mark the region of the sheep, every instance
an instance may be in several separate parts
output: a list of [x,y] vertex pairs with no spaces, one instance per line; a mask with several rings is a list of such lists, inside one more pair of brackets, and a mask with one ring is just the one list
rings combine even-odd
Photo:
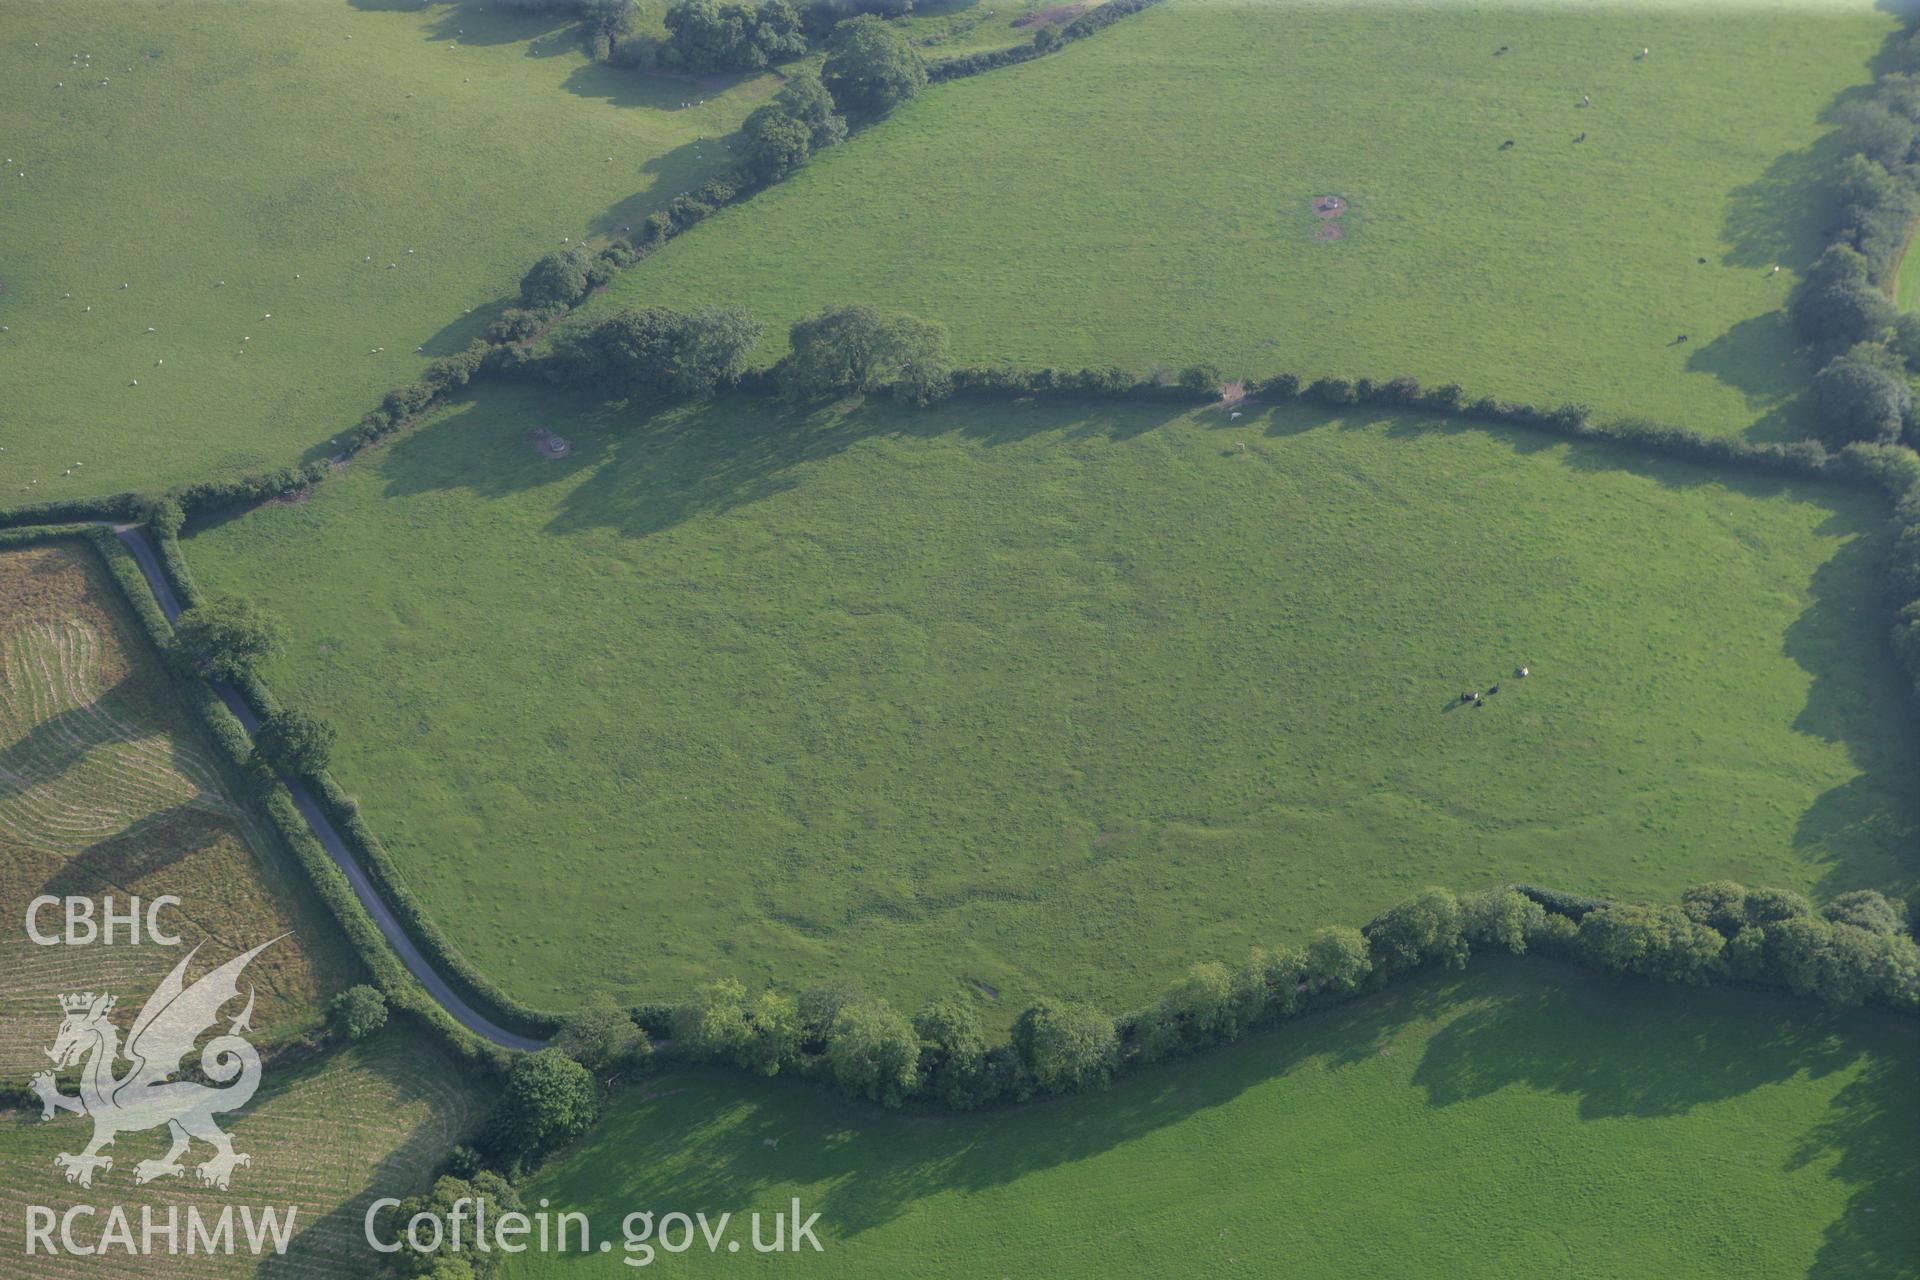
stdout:
[[1500,690],[1500,686],[1498,684],[1494,684],[1486,691],[1489,696],[1497,694]]
[[151,325],[146,328],[146,333],[152,333],[157,332],[156,327]]
[[1581,131],[1574,140],[1575,145],[1576,144],[1582,143],[1587,139],[1588,135],[1586,131]]
[[1516,676],[1520,678],[1525,678],[1529,676],[1530,672],[1529,666],[1525,665],[1521,665],[1516,670]]
[[1478,702],[1481,696],[1477,691],[1465,691],[1460,694],[1459,699],[1460,703]]

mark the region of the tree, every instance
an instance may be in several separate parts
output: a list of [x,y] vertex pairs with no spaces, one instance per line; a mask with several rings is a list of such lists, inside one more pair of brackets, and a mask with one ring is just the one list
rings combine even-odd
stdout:
[[557,1048],[548,1047],[517,1060],[510,1074],[504,1091],[489,1119],[489,1144],[493,1150],[513,1163],[524,1163],[557,1149],[584,1132],[597,1116],[598,1106],[592,1079],[584,1067]]
[[652,1043],[629,1014],[603,995],[566,1018],[553,1041],[554,1046],[597,1075],[623,1066],[650,1053]]
[[1696,922],[1713,928],[1729,938],[1734,937],[1748,921],[1746,904],[1747,892],[1744,886],[1732,881],[1722,880],[1691,887],[1682,893],[1681,906],[1688,916]]
[[1513,954],[1522,954],[1526,951],[1529,928],[1536,918],[1544,915],[1544,909],[1527,897],[1511,889],[1499,888],[1468,895],[1459,900],[1461,937],[1472,946],[1502,947]]
[[588,270],[592,256],[582,245],[550,252],[539,258],[522,279],[520,290],[522,300],[530,307],[570,305],[579,300],[588,289]]
[[1841,894],[1826,905],[1821,914],[1830,921],[1849,924],[1877,934],[1896,936],[1905,932],[1907,919],[1905,904],[1888,898],[1873,890],[1857,890]]
[[175,647],[182,660],[207,678],[231,680],[241,678],[259,661],[275,656],[284,647],[284,630],[277,621],[243,598],[218,597],[182,613],[176,624]]
[[817,151],[843,141],[848,133],[844,116],[836,113],[833,98],[819,77],[808,70],[795,73],[772,99],[772,106],[808,128],[810,150]]
[[1913,396],[1903,361],[1878,343],[1862,342],[1832,361],[1814,377],[1812,391],[1816,429],[1829,445],[1840,446],[1858,441],[1897,443],[1912,414]]
[[665,389],[678,396],[700,395],[739,376],[745,367],[747,358],[762,332],[762,325],[744,308],[698,307],[687,313],[667,368]]
[[806,53],[808,44],[798,14],[787,0],[762,0],[758,5],[718,4],[713,0],[678,0],[667,9],[663,20],[669,34],[666,44],[670,62],[694,71],[710,72],[734,69],[756,70]]
[[1845,105],[1836,114],[1841,124],[1843,144],[1848,151],[1861,153],[1874,162],[1889,168],[1903,164],[1913,149],[1916,127],[1912,120],[1896,114],[1880,101],[1864,101]]
[[[399,1243],[401,1250],[389,1257],[388,1265],[402,1277],[423,1277],[427,1280],[457,1280],[468,1276],[484,1278],[495,1273],[505,1255],[499,1249],[479,1249],[472,1224],[482,1212],[489,1224],[497,1223],[503,1214],[523,1212],[525,1207],[511,1183],[494,1172],[482,1170],[468,1179],[443,1175],[427,1193],[410,1197],[380,1211],[374,1230],[378,1239]],[[458,1252],[454,1251],[450,1234],[444,1237],[440,1248],[427,1253],[413,1249],[407,1238],[407,1224],[422,1213],[446,1223],[460,1201],[467,1201],[463,1213],[467,1225]]]
[[684,313],[661,307],[626,308],[591,326],[571,329],[556,340],[551,362],[554,375],[561,381],[590,384],[615,397],[667,394],[682,396],[697,395],[739,375],[762,328],[747,311],[736,308],[697,308]]
[[1429,887],[1416,897],[1389,908],[1365,928],[1369,954],[1376,968],[1387,975],[1436,961],[1452,967],[1464,967],[1469,949],[1462,938],[1459,903],[1447,889]]
[[1880,337],[1894,319],[1894,305],[1871,283],[1869,263],[1858,251],[1842,243],[1830,246],[1796,285],[1787,304],[1789,318],[1799,338],[1825,357],[1848,348],[1856,343]]
[[1715,970],[1727,940],[1715,929],[1695,922],[1678,907],[1615,903],[1587,912],[1579,925],[1577,946],[1590,961],[1611,971],[1665,981],[1701,983]]
[[914,1030],[920,1041],[919,1075],[933,1095],[952,1109],[968,1109],[989,1100],[990,1083],[986,1069],[987,1045],[973,1008],[963,997],[951,997],[928,1006],[915,1017]]
[[1088,1006],[1043,999],[1023,1012],[1013,1027],[1013,1043],[1017,1056],[1038,1086],[1051,1093],[1107,1086],[1118,1063],[1118,1042],[1112,1018]]
[[771,1077],[797,1056],[802,1038],[795,1002],[792,998],[768,989],[754,1000],[748,1011],[749,1034],[736,1056],[737,1066]]
[[1230,1041],[1239,1035],[1241,1028],[1236,1012],[1234,975],[1223,965],[1213,962],[1197,963],[1164,994],[1159,1004],[1159,1012],[1178,1039],[1181,1048],[1191,1051]]
[[1307,944],[1303,978],[1310,988],[1338,996],[1354,991],[1372,970],[1368,940],[1360,931],[1346,926],[1328,926],[1316,932]]
[[889,390],[903,398],[920,401],[941,397],[951,391],[951,366],[945,327],[902,313],[882,314],[865,305],[829,307],[792,325],[789,336],[790,352],[779,368],[779,378],[786,393],[799,400],[852,391]]
[[883,1000],[875,999],[845,1006],[839,1011],[827,1036],[827,1057],[837,1083],[848,1092],[891,1108],[900,1106],[916,1086],[921,1044],[912,1024]]
[[759,181],[769,184],[778,181],[807,162],[812,150],[812,130],[774,104],[766,104],[754,110],[742,125],[743,145],[747,166]]
[[691,998],[676,1007],[670,1020],[673,1040],[693,1056],[716,1059],[733,1057],[743,1049],[749,1036],[746,989],[737,979],[725,978],[699,987]]
[[1812,905],[1804,895],[1794,891],[1761,886],[1747,890],[1744,902],[1747,922],[1764,926],[1776,921],[1814,915]]
[[370,985],[360,984],[341,992],[329,1003],[327,1012],[329,1024],[336,1033],[351,1041],[358,1041],[384,1027],[388,1017],[387,1003],[380,991]]
[[804,991],[798,1000],[796,1013],[801,1032],[810,1046],[823,1051],[825,1040],[841,1008],[865,1000],[864,986],[859,978],[854,977],[818,984]]
[[838,24],[832,32],[821,78],[841,113],[881,116],[896,106],[917,96],[927,85],[926,61],[902,33],[876,16],[863,14]]
[[267,716],[261,723],[254,740],[254,759],[265,766],[291,775],[307,777],[318,775],[328,767],[331,751],[337,736],[334,728],[323,719],[299,710],[283,709]]

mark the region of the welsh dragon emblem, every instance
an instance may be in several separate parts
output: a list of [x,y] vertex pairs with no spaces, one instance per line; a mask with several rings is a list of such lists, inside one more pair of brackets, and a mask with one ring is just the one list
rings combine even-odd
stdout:
[[[256,1048],[244,1038],[255,1003],[251,987],[241,1014],[201,1049],[200,1071],[215,1084],[170,1080],[203,1032],[216,1025],[221,1007],[239,995],[238,978],[248,963],[278,937],[234,958],[188,985],[183,978],[198,947],[189,952],[159,985],[136,1017],[122,1050],[119,1030],[108,1017],[116,1003],[113,995],[89,993],[60,997],[63,1019],[49,1057],[60,1071],[84,1059],[77,1098],[60,1094],[52,1071],[39,1072],[29,1083],[43,1104],[43,1122],[66,1110],[89,1115],[95,1123],[93,1137],[81,1153],[55,1156],[68,1181],[90,1187],[95,1170],[111,1170],[112,1157],[100,1154],[120,1134],[167,1126],[172,1145],[163,1158],[140,1161],[135,1169],[136,1184],[185,1173],[181,1160],[195,1139],[214,1147],[214,1156],[195,1167],[199,1182],[226,1190],[235,1167],[251,1163],[212,1117],[244,1107],[258,1089],[262,1064]],[[115,1075],[115,1063],[123,1058],[131,1065],[123,1075]]]

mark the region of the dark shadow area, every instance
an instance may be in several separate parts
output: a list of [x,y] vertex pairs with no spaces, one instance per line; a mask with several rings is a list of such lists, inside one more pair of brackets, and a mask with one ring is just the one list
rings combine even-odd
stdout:
[[0,780],[19,779],[19,783],[6,782],[7,786],[33,787],[62,775],[94,748],[120,739],[120,729],[107,710],[110,703],[135,697],[137,686],[131,672],[88,705],[64,710],[38,723],[17,741],[0,750]]
[[230,817],[210,811],[205,805],[192,801],[142,817],[121,832],[91,845],[67,861],[46,883],[41,892],[55,896],[92,896],[103,891],[133,889],[139,881],[217,843],[233,831]]
[[1835,513],[1822,531],[1853,536],[1812,574],[1809,607],[1787,628],[1782,650],[1813,678],[1805,706],[1793,724],[1795,730],[1841,746],[1861,775],[1821,795],[1797,823],[1793,844],[1810,860],[1827,864],[1817,892],[1825,896],[1870,887],[1903,899],[1920,881],[1920,792],[1912,785],[1920,770],[1920,721],[1885,637],[1888,629],[1877,605],[1887,551],[1884,539],[1870,521]]
[[[668,529],[697,514],[722,513],[790,489],[796,468],[832,457],[865,438],[959,435],[991,446],[1072,424],[1066,438],[1096,435],[1122,440],[1162,425],[1183,413],[1181,406],[1018,402],[987,414],[913,410],[885,402],[856,403],[846,410],[786,407],[771,399],[732,396],[663,408],[600,404],[537,387],[524,394],[466,402],[466,412],[449,412],[395,441],[385,467],[390,497],[462,487],[495,498],[582,472],[587,473],[547,528],[554,533],[604,527],[635,538]],[[500,448],[521,449],[520,436],[551,413],[566,418],[573,451],[566,459],[543,460],[528,449],[510,465],[501,465]],[[495,448],[476,452],[483,440]]]
[[[1836,1098],[1829,1118],[1807,1135],[1787,1168],[1791,1171],[1822,1160],[1833,1159],[1829,1176],[1864,1187],[1850,1197],[1843,1215],[1830,1226],[1807,1280],[1893,1280],[1914,1275],[1915,1257],[1920,1254],[1920,1226],[1916,1226],[1911,1207],[1920,1202],[1920,1163],[1913,1157],[1920,1138],[1901,1099],[1911,1096],[1915,1081],[1893,1061],[1876,1057]],[[1902,1034],[1913,1035],[1911,1026],[1901,1026]]]
[[[543,1177],[538,1193],[597,1217],[622,1205],[659,1203],[667,1189],[712,1213],[765,1209],[798,1186],[836,1233],[849,1238],[892,1221],[930,1197],[977,1194],[1109,1153],[1297,1072],[1315,1081],[1329,1072],[1366,1071],[1398,1052],[1422,1053],[1411,1083],[1434,1109],[1470,1103],[1511,1085],[1575,1095],[1581,1121],[1669,1117],[1801,1076],[1821,1077],[1858,1063],[1881,1064],[1891,1043],[1880,1015],[1828,1016],[1809,1003],[1756,991],[1678,989],[1612,979],[1539,958],[1477,960],[1465,975],[1430,972],[1348,1006],[1305,1017],[1195,1059],[1181,1060],[1124,1078],[1108,1092],[965,1114],[884,1111],[841,1098],[826,1088],[783,1079],[748,1086],[735,1073],[696,1071],[655,1079],[618,1098],[599,1129]],[[1897,1206],[1906,1174],[1886,1166],[1910,1146],[1916,1110],[1896,1074],[1910,1054],[1842,1093],[1831,1131],[1818,1134],[1819,1151],[1841,1150],[1836,1176],[1867,1184],[1857,1203]],[[1904,1261],[1894,1209],[1881,1223],[1863,1215],[1864,1242],[1839,1231],[1830,1248],[1838,1266],[1863,1242],[1864,1256]],[[1357,1124],[1351,1140],[1372,1145],[1384,1186],[1391,1175],[1394,1137]],[[1858,1132],[1878,1123],[1887,1136]]]
[[[336,1209],[314,1220],[302,1213],[301,1226],[284,1255],[265,1255],[259,1266],[260,1275],[298,1277],[337,1273],[344,1258],[364,1260],[371,1267],[375,1256],[365,1243],[364,1222],[368,1207],[376,1197],[407,1197],[430,1187],[434,1170],[444,1155],[428,1125],[410,1132],[378,1163],[371,1178]],[[282,1076],[269,1091],[262,1088],[262,1100],[297,1091],[326,1068],[323,1061],[290,1076]],[[391,1057],[379,1056],[360,1064],[360,1069],[389,1083],[396,1080]],[[282,1161],[298,1161],[299,1152],[292,1150],[276,1153]],[[235,1126],[235,1139],[245,1142],[244,1122]],[[477,1117],[483,1109],[477,1106],[472,1116]],[[445,1063],[445,1070],[453,1072],[452,1063]],[[391,1028],[384,1034],[398,1034]],[[470,1088],[463,1082],[455,1087]]]
[[1694,349],[1686,364],[1688,371],[1705,373],[1742,392],[1757,418],[1745,433],[1749,439],[1782,442],[1805,438],[1811,433],[1802,409],[1806,391],[1814,371],[1794,344],[1783,309],[1743,320],[1717,338]]
[[[1432,1037],[1413,1080],[1426,1091],[1431,1105],[1445,1107],[1483,1097],[1513,1085],[1579,1097],[1581,1119],[1670,1116],[1802,1074],[1817,1078],[1846,1067],[1864,1052],[1862,1046],[1844,1034],[1845,1019],[1832,1018],[1814,1002],[1748,991],[1688,989],[1580,973],[1564,984],[1554,981],[1570,967],[1531,960],[1540,982],[1503,988],[1497,999],[1460,1015]],[[1670,1030],[1685,1027],[1684,1034],[1648,1035],[1648,1022]],[[1668,1011],[1668,1017],[1648,1019],[1653,1010]]]
[[[545,11],[514,8],[505,5],[480,3],[473,0],[455,4],[431,4],[421,0],[347,0],[352,9],[371,12],[416,12],[429,19],[423,30],[423,39],[435,42],[492,46],[543,39],[541,43],[564,47],[565,41],[544,39],[573,27],[576,14],[560,5]],[[542,54],[556,52],[558,48],[542,50]]]
[[579,96],[601,100],[617,107],[636,107],[660,110],[677,110],[717,96],[763,73],[759,71],[704,75],[643,72],[600,62],[591,62],[575,70],[564,83],[566,90]]

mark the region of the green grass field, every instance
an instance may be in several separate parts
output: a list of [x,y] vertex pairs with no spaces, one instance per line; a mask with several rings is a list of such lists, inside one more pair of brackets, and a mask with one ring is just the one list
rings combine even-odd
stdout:
[[1920,1275],[1920,1241],[1904,1210],[1916,1193],[1911,1152],[1920,1135],[1912,1028],[1877,1014],[1827,1020],[1799,1002],[1748,992],[1631,987],[1545,962],[1520,961],[1418,979],[1387,995],[1125,1081],[1106,1094],[966,1118],[883,1114],[797,1083],[743,1084],[738,1075],[664,1079],[649,1092],[624,1095],[602,1127],[532,1183],[526,1198],[585,1213],[616,1242],[612,1255],[520,1257],[508,1276],[577,1277],[621,1274],[621,1218],[634,1210],[735,1213],[731,1235],[748,1240],[750,1212],[819,1211],[823,1254],[660,1254],[654,1264],[677,1274],[739,1273],[851,1276],[1283,1276],[1296,1280],[1510,1276],[1878,1280]]
[[[1588,402],[1607,415],[1644,415],[1705,430],[1773,437],[1805,434],[1791,405],[1810,373],[1793,354],[1779,310],[1796,270],[1824,247],[1817,176],[1831,146],[1822,113],[1869,77],[1868,62],[1897,20],[1863,0],[1785,7],[1728,4],[1619,6],[1251,4],[1172,0],[1043,61],[937,87],[890,120],[627,274],[596,305],[739,301],[770,320],[769,355],[792,320],[823,303],[868,302],[946,321],[964,361],[1070,365],[1214,359],[1233,372],[1412,376],[1512,398]],[[1318,242],[1309,199],[1329,193],[1350,199],[1342,241]]]
[[589,62],[563,19],[485,6],[169,0],[133,5],[94,0],[48,5],[10,1],[0,8],[0,160],[5,158],[0,253],[0,404],[6,404],[0,505],[176,483],[291,462],[357,420],[388,388],[476,336],[534,259],[568,239],[617,230],[724,165],[723,138],[774,85],[769,76],[724,91],[666,77],[645,78]]
[[[96,1175],[92,1189],[68,1186],[53,1163],[55,1153],[79,1151],[92,1129],[88,1119],[67,1114],[43,1124],[38,1109],[0,1111],[0,1199],[11,1209],[0,1235],[8,1250],[0,1274],[44,1280],[53,1277],[185,1277],[257,1275],[332,1278],[374,1273],[361,1225],[368,1205],[378,1196],[406,1196],[424,1188],[455,1143],[466,1139],[490,1101],[489,1090],[468,1082],[438,1044],[419,1031],[393,1026],[367,1042],[303,1065],[265,1071],[259,1092],[244,1112],[221,1122],[252,1163],[235,1171],[228,1191],[200,1186],[189,1175],[135,1187],[134,1166],[141,1160],[160,1156],[168,1145],[164,1132],[128,1132],[113,1145],[114,1168]],[[151,1258],[113,1252],[97,1257],[22,1258],[21,1205],[45,1205],[59,1212],[74,1204],[127,1205],[138,1240],[140,1205],[155,1205],[161,1221],[170,1206],[182,1215],[182,1251],[188,1207],[216,1216],[226,1205],[297,1207],[294,1238],[284,1257],[167,1256],[163,1236]],[[77,1221],[83,1243],[99,1235],[104,1216]],[[195,1147],[190,1164],[206,1158],[208,1149]]]
[[[1006,1017],[1037,992],[1134,1002],[1188,963],[1371,913],[1428,882],[1464,889],[1517,878],[1600,892],[1664,895],[1714,875],[1828,892],[1916,883],[1915,734],[1871,606],[1879,509],[1857,495],[1645,461],[1618,450],[1395,421],[1329,421],[1300,409],[1242,419],[1142,407],[869,409],[798,421],[746,400],[639,417],[504,387],[434,419],[296,505],[265,508],[187,540],[202,586],[247,594],[291,622],[292,647],[264,672],[281,696],[339,724],[335,769],[443,928],[484,971],[535,1004],[569,1006],[594,989],[665,999],[720,973],[791,984],[843,971],[907,1001],[976,981],[999,989]],[[523,438],[537,424],[574,442],[566,461],[540,459]],[[1456,708],[1457,692],[1505,680],[1487,709]]]

